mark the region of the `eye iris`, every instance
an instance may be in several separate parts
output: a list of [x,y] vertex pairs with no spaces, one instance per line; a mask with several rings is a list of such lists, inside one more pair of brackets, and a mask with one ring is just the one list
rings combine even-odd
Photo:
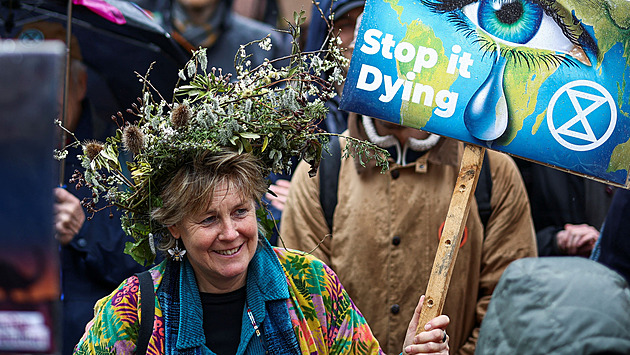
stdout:
[[538,31],[542,20],[543,12],[540,6],[528,0],[481,0],[479,4],[478,19],[480,27],[495,36],[506,41],[520,44],[524,44],[531,40]]

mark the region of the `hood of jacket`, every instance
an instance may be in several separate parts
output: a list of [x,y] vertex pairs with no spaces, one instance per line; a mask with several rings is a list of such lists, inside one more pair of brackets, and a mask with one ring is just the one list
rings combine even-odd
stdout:
[[[463,145],[456,140],[445,137],[441,137],[437,144],[427,151],[427,161],[432,164],[440,164],[458,166],[463,152]],[[362,116],[355,113],[349,113],[348,118],[348,135],[365,141],[371,141],[362,122]],[[358,158],[354,158],[355,166],[360,175],[366,169],[371,169],[376,167],[375,160],[372,159],[362,164]],[[395,152],[388,149],[390,155]],[[395,161],[390,156],[390,163]],[[390,168],[394,166],[390,164]]]
[[[326,21],[323,19],[317,6],[313,5],[311,12],[311,17],[305,47],[305,51],[310,51],[319,50],[322,46],[326,37],[328,29]],[[344,13],[355,7],[364,5],[365,0],[319,0],[319,7],[326,17],[329,18],[331,11],[331,1],[332,1],[332,12],[338,16],[342,13]]]
[[630,354],[630,288],[623,277],[600,263],[580,257],[546,257],[542,258],[527,258],[514,261],[504,272],[494,292],[481,328],[475,354],[517,354],[521,355],[538,354],[572,355],[589,354]]

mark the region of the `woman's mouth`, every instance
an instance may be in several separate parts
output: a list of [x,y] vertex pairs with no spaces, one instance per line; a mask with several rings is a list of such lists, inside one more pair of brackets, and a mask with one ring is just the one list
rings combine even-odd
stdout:
[[242,246],[242,245],[239,246],[232,249],[224,250],[216,250],[215,252],[221,255],[230,256],[238,252]]

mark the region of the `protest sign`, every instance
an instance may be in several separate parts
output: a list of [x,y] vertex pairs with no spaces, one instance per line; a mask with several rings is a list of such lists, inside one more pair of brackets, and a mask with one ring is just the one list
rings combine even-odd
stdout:
[[627,186],[630,161],[630,91],[627,86],[630,78],[630,2],[619,0],[602,0],[586,2],[574,0],[543,2],[527,0],[502,1],[494,0],[470,1],[419,0],[367,0],[342,98],[342,109],[394,122],[518,156],[620,186]]
[[0,44],[0,137],[0,165],[4,171],[0,177],[0,191],[2,210],[0,217],[3,232],[0,236],[0,342],[0,353],[56,354],[60,352],[60,276],[58,244],[54,237],[53,204],[53,190],[55,186],[57,163],[53,158],[55,135],[54,119],[58,116],[62,89],[63,59],[67,47],[60,41],[25,43],[4,39]]
[[419,325],[441,313],[460,243],[462,232],[486,147],[619,186],[629,187],[628,169],[630,165],[630,93],[625,85],[630,80],[630,2],[622,0],[596,0],[587,2],[575,0],[538,1],[528,0],[491,0],[469,1],[437,0],[367,0],[342,97],[342,109],[416,128],[469,143],[466,147],[427,288]]

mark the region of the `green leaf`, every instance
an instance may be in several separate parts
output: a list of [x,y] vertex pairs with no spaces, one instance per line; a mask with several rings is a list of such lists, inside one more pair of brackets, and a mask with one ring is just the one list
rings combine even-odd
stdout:
[[265,136],[263,142],[262,146],[261,153],[264,152],[268,145],[269,141],[268,136]]
[[299,22],[300,16],[301,15],[297,13],[299,12],[294,11],[293,16],[293,23],[298,24]]
[[141,265],[147,266],[153,263],[155,259],[155,257],[151,251],[148,240],[148,238],[144,238],[137,241],[134,243],[130,242],[126,242],[124,252],[129,255],[137,262]]
[[239,133],[239,135],[244,138],[251,139],[255,139],[260,138],[260,135],[255,133],[249,132],[243,132]]
[[243,146],[245,151],[249,153],[253,152],[252,151],[252,147],[250,143],[247,139],[241,139],[240,143],[241,142]]
[[114,145],[106,145],[102,151],[98,154],[105,159],[107,163],[105,167],[109,170],[121,170],[120,164],[118,160],[118,153]]
[[300,10],[298,17],[298,18],[295,22],[297,28],[299,29],[301,25],[302,25],[305,23],[306,19],[305,12],[304,10]]
[[267,211],[266,207],[261,207],[256,210],[256,216],[258,220],[258,225],[262,230],[264,235],[267,237],[271,236],[273,228],[275,227],[276,223],[271,213]]

